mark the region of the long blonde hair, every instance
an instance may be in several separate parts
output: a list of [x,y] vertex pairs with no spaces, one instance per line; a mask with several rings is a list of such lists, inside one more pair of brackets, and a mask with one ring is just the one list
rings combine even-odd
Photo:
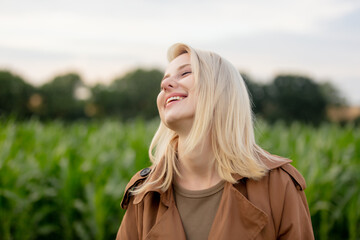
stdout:
[[[217,54],[211,52],[194,49],[187,45],[179,43],[170,47],[168,51],[168,61],[170,62],[181,54],[188,53],[191,59],[191,63],[197,97],[196,111],[194,121],[185,145],[185,154],[190,152],[201,143],[205,136],[211,135],[212,148],[215,158],[215,166],[220,177],[228,182],[235,183],[234,174],[238,174],[245,177],[257,180],[264,176],[268,170],[261,160],[261,157],[272,158],[272,156],[257,145],[255,141],[251,107],[249,96],[244,82],[240,74],[232,64]],[[132,193],[136,194],[145,191],[151,185],[160,182],[159,188],[165,192],[171,185],[173,180],[174,174],[179,174],[176,163],[177,159],[177,143],[178,137],[175,131],[168,128],[161,122],[159,127],[152,140],[149,150],[149,156],[154,168],[158,166],[161,161],[165,161],[161,165],[163,169],[157,169],[161,172],[156,178],[146,182]]]

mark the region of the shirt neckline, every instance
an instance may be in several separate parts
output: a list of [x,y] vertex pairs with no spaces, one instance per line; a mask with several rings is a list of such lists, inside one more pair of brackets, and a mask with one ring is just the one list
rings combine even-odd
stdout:
[[220,182],[213,186],[209,188],[200,190],[189,190],[182,187],[176,184],[173,184],[174,189],[175,193],[180,195],[184,197],[191,198],[201,198],[208,197],[217,193],[223,189],[225,184],[225,180],[221,180]]

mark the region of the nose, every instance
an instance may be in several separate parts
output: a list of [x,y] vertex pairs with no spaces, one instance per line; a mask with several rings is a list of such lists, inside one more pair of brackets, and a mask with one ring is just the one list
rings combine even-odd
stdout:
[[165,90],[165,91],[169,91],[168,90],[176,88],[178,85],[178,84],[174,78],[175,77],[169,77],[165,79],[164,79],[161,84],[161,88]]

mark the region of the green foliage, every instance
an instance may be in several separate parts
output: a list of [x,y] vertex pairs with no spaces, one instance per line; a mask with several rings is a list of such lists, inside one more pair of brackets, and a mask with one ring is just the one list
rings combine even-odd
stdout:
[[51,82],[47,83],[40,88],[39,91],[42,98],[42,103],[40,113],[40,117],[47,119],[52,119],[56,118],[63,119],[74,119],[84,117],[84,103],[76,99],[76,95],[75,93],[76,89],[84,85],[79,75],[74,73],[67,74],[55,77]]
[[1,239],[114,239],[119,224],[123,213],[119,206],[125,186],[130,178],[137,170],[149,164],[147,157],[147,149],[153,134],[154,122],[146,125],[141,121],[124,124],[113,121],[85,124],[80,122],[69,125],[59,122],[44,124],[37,121],[31,121],[21,124],[11,121],[1,123],[0,134],[0,233]]
[[247,87],[250,97],[252,101],[252,109],[255,114],[259,114],[264,115],[265,108],[265,104],[266,104],[268,99],[268,95],[266,91],[266,85],[258,83],[252,80],[247,74],[243,73],[241,73],[241,75]]
[[280,119],[290,123],[294,121],[300,121],[306,123],[318,124],[326,119],[325,112],[327,105],[331,105],[341,100],[340,94],[336,93],[336,89],[330,84],[317,85],[312,79],[306,77],[294,75],[280,75],[275,77],[273,81],[267,84],[260,84],[253,81],[245,74],[242,74],[249,91],[253,104],[254,112],[259,115],[268,120],[274,122]]
[[[27,84],[20,78],[7,71],[0,71],[0,115],[5,116],[13,115],[21,119],[35,116],[42,120],[58,119],[67,120],[114,117],[125,120],[140,117],[146,119],[152,119],[158,115],[156,104],[156,99],[158,94],[163,73],[157,69],[147,70],[139,68],[113,80],[110,85],[98,84],[90,88],[85,85],[78,74],[74,73],[64,74],[56,77],[41,87],[35,88]],[[296,121],[317,124],[325,120],[325,107],[334,105],[339,106],[347,104],[345,100],[334,86],[329,83],[316,84],[311,78],[294,75],[279,75],[270,83],[264,84],[253,81],[248,75],[242,74],[250,93],[253,109],[256,114],[272,122],[282,119],[289,123]],[[78,93],[85,89],[89,92],[89,96],[81,97]]]
[[[124,213],[119,206],[125,186],[134,173],[150,164],[147,155],[148,147],[159,121],[146,122],[140,120],[124,123],[112,120],[101,122],[78,122],[67,124],[60,122],[44,123],[34,120],[21,123],[9,120],[0,122],[0,239],[114,239]],[[306,193],[312,218],[316,239],[360,239],[360,188],[360,129],[347,124],[344,128],[331,124],[323,124],[318,128],[297,123],[287,125],[281,122],[271,125],[259,121],[257,125],[256,135],[259,144],[272,153],[291,158],[294,164],[304,176],[307,181]]]
[[137,70],[130,72],[124,76],[115,79],[110,86],[97,85],[92,89],[93,97],[92,103],[96,106],[100,107],[98,115],[113,116],[119,116],[124,119],[127,119],[137,117],[141,117],[147,119],[152,119],[158,115],[156,104],[156,99],[159,92],[161,78],[162,80],[163,73],[158,70],[151,70],[137,69]]
[[25,82],[21,77],[15,75],[8,71],[0,71],[0,115],[7,113],[11,113],[17,115],[15,116],[22,117],[29,116],[31,112],[28,106],[28,102],[31,95],[34,91],[33,87]]
[[328,105],[335,106],[345,106],[347,103],[346,99],[342,96],[340,92],[334,85],[329,82],[325,82],[321,84],[320,85],[320,89],[322,93],[322,94],[325,98]]
[[273,84],[270,86],[271,90],[271,99],[275,105],[276,109],[276,118],[280,118],[286,121],[292,121],[296,120],[306,122],[320,123],[325,117],[325,113],[326,101],[320,90],[319,86],[310,79],[305,77],[289,75],[282,75],[275,78]]

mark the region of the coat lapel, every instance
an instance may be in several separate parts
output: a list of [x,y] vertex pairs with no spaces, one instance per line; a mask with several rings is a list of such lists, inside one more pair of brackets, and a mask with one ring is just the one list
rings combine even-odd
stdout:
[[224,189],[223,196],[221,201],[211,229],[209,235],[209,240],[222,239],[242,239],[246,240],[255,239],[256,237],[268,222],[267,215],[263,211],[259,209],[249,201],[230,183],[226,183]]
[[160,205],[164,208],[166,208],[164,212],[157,222],[150,231],[145,238],[146,240],[163,239],[182,240],[186,240],[186,238],[181,219],[178,211],[176,207],[172,188],[171,188],[162,195],[160,200],[162,204]]
[[[253,204],[230,183],[225,183],[224,190],[222,198],[209,234],[209,240],[228,239],[226,240],[237,239],[250,240],[255,239],[268,222],[268,218],[267,215]],[[185,234],[180,216],[176,206],[173,194],[173,189],[171,188],[160,196],[161,206],[162,210],[159,209],[159,212],[163,212],[151,230],[145,238],[146,240],[159,239],[186,240]]]

